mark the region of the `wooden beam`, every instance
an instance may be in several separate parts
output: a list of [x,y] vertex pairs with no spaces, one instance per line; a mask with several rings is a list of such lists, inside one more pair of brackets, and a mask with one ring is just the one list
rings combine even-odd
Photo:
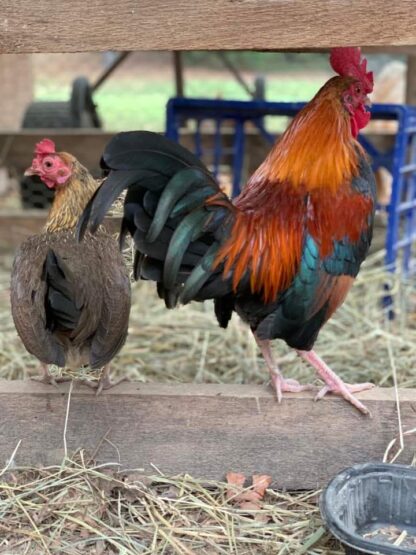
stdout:
[[351,0],[347,2],[340,0],[206,0],[199,2],[188,0],[169,2],[162,0],[121,0],[115,4],[113,0],[91,0],[86,3],[82,0],[54,0],[52,9],[50,0],[40,0],[34,4],[32,0],[0,0],[0,52],[61,52],[119,50],[154,50],[241,49],[275,50],[360,45],[365,46],[416,45],[415,21],[416,16],[414,0],[397,0],[386,5],[385,0]]
[[[125,467],[143,468],[145,473],[155,473],[155,467],[167,474],[188,473],[201,478],[222,479],[229,470],[241,471],[249,475],[256,473],[270,474],[278,488],[301,489],[322,487],[338,471],[352,464],[374,460],[381,460],[388,444],[398,434],[395,398],[393,389],[375,389],[359,395],[373,413],[373,418],[364,417],[343,400],[330,396],[315,404],[310,394],[287,395],[279,406],[268,387],[244,385],[188,384],[172,385],[131,383],[117,386],[98,397],[86,387],[76,383],[71,398],[66,436],[69,452],[83,447],[91,453],[106,436],[112,443],[103,442],[98,454],[98,462],[119,461]],[[54,387],[27,381],[0,381],[1,432],[0,437],[0,465],[4,464],[21,440],[15,460],[16,465],[46,465],[60,462],[63,455],[63,433],[68,397],[68,387],[62,385],[60,394]],[[407,429],[414,427],[416,406],[416,390],[400,390],[403,427]],[[406,449],[399,460],[409,464],[416,449],[416,435],[405,437]]]
[[[46,220],[47,211],[39,210],[20,210],[16,211],[0,209],[0,251],[13,249],[19,246],[25,239],[31,235],[41,232]],[[117,217],[109,217],[105,219],[105,227],[112,233],[118,232],[120,228],[121,219]]]

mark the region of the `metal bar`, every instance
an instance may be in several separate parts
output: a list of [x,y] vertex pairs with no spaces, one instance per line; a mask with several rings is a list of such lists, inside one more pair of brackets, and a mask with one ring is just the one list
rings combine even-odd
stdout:
[[184,97],[184,88],[183,65],[183,59],[181,51],[173,51],[173,59],[174,67],[175,83],[176,97]]
[[408,236],[401,240],[396,243],[395,248],[397,250],[401,248],[405,247],[412,244],[415,240],[416,242],[416,233],[414,233],[409,236]]
[[254,90],[252,90],[233,63],[229,60],[224,52],[220,51],[216,53],[217,55],[226,67],[232,74],[238,82],[243,88],[251,98],[255,98],[256,94]]
[[132,52],[122,52],[98,78],[94,84],[92,85],[91,90],[94,93],[108,78],[119,66]]
[[412,163],[404,166],[400,169],[400,173],[403,174],[412,172],[416,172],[416,163]]
[[397,254],[399,229],[399,225],[400,219],[396,209],[400,202],[403,182],[403,175],[399,171],[406,159],[405,155],[408,138],[402,131],[406,124],[405,111],[399,119],[399,125],[394,152],[393,169],[393,178],[391,198],[388,208],[388,224],[386,236],[386,255],[385,262],[386,266],[394,272]]
[[411,209],[416,208],[416,200],[412,200],[401,203],[396,209],[397,213],[401,213]]
[[198,119],[196,122],[195,139],[195,154],[198,158],[202,158],[203,152],[202,144],[201,131],[201,120]]
[[244,133],[244,120],[237,120],[235,126],[234,156],[233,165],[233,185],[232,196],[234,197],[238,195],[240,191],[242,171],[244,155],[245,134]]
[[174,99],[170,99],[167,104],[166,111],[166,125],[165,136],[169,138],[174,141],[179,142],[179,127],[176,123],[177,118],[174,106]]
[[218,177],[220,161],[221,161],[221,149],[222,145],[221,128],[221,120],[219,117],[215,122],[214,150],[213,161],[213,173],[216,179]]

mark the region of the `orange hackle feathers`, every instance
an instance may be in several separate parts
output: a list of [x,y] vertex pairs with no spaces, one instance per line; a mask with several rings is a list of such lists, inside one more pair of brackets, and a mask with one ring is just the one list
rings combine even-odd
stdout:
[[309,191],[324,189],[329,192],[335,192],[339,186],[352,176],[357,175],[357,166],[358,162],[357,149],[361,150],[357,142],[351,140],[350,122],[348,115],[341,105],[339,91],[345,87],[350,78],[335,77],[324,86],[315,97],[294,119],[279,141],[272,150],[269,155],[250,180],[247,186],[254,186],[259,179],[265,179],[272,184],[290,182],[293,188],[305,188]]

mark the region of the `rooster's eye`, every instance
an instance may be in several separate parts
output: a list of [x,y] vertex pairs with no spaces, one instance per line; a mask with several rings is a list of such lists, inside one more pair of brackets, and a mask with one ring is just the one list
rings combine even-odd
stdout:
[[361,93],[361,89],[358,85],[355,89],[355,91],[358,95],[359,94]]
[[51,161],[46,161],[45,160],[44,165],[47,168],[51,168],[53,164],[52,163]]

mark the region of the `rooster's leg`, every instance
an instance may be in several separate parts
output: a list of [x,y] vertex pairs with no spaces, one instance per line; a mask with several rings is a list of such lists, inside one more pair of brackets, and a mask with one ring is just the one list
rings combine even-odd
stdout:
[[51,385],[53,385],[58,388],[58,384],[66,381],[70,381],[72,379],[69,377],[64,377],[56,378],[50,374],[49,369],[47,364],[41,362],[40,367],[41,376],[31,377],[31,380]]
[[283,392],[290,392],[295,393],[313,389],[313,385],[309,384],[305,385],[301,385],[297,380],[291,379],[285,379],[281,373],[277,364],[274,359],[271,349],[269,340],[260,340],[255,336],[256,341],[261,351],[270,373],[271,380],[279,403],[281,402]]
[[370,413],[366,406],[354,397],[353,393],[362,391],[373,388],[374,384],[369,383],[353,384],[346,384],[338,377],[336,373],[329,368],[326,364],[313,350],[309,351],[304,351],[298,350],[297,352],[300,356],[314,367],[318,374],[326,384],[319,392],[314,400],[320,399],[330,392],[341,396],[349,402],[364,414],[370,414]]

